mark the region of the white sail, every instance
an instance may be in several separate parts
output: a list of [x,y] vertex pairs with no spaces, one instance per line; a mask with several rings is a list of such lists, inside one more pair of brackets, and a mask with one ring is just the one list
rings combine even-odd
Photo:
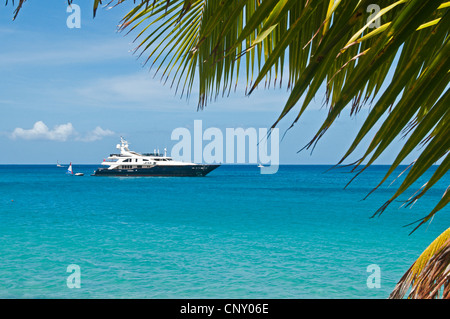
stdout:
[[72,166],[71,162],[67,171],[68,174],[73,174]]

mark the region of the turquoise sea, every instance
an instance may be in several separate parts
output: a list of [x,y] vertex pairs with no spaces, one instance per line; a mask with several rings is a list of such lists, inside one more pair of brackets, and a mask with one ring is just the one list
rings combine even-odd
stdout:
[[[411,208],[400,208],[402,202],[394,202],[380,217],[369,218],[393,193],[399,181],[388,187],[393,178],[365,200],[364,196],[380,181],[388,166],[371,167],[344,190],[352,175],[340,168],[326,172],[329,166],[281,166],[277,174],[261,175],[256,165],[222,166],[204,178],[122,178],[89,176],[97,166],[75,165],[73,171],[86,173],[83,177],[67,176],[65,170],[54,165],[0,165],[0,298],[293,298],[387,298],[399,279],[429,243],[450,225],[450,208],[444,208],[432,221],[410,235],[413,226],[403,227],[426,215],[441,197],[449,182],[447,177]],[[70,288],[67,283],[73,263],[78,266],[80,288]],[[372,273],[368,268],[371,264],[379,267],[380,286],[370,288],[367,282]]]

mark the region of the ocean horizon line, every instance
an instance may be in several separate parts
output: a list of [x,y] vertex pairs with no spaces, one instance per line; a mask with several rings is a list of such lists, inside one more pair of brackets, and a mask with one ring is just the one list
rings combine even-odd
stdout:
[[[309,164],[293,163],[280,163],[279,166],[334,166],[343,168],[344,167],[348,167],[355,166],[357,165],[345,164],[325,164],[319,163],[317,164],[313,163]],[[0,163],[0,166],[56,166],[56,164],[52,163]],[[222,166],[252,166],[259,165],[259,163],[199,163],[207,166],[209,164],[214,165],[218,164]],[[82,163],[70,162],[74,165],[93,166],[97,166],[102,165],[97,163]],[[372,164],[369,166],[391,166],[391,164]],[[400,164],[400,167],[408,166],[411,164]],[[70,163],[60,163],[60,165],[69,165]],[[438,164],[434,164],[431,166],[439,166]],[[362,164],[359,166],[364,166],[367,164]],[[270,164],[262,164],[268,166]]]

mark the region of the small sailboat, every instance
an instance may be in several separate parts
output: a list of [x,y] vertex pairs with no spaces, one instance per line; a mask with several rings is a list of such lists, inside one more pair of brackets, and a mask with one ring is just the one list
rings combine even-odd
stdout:
[[65,167],[61,165],[60,165],[58,161],[57,160],[57,165],[55,166],[60,167]]
[[67,173],[68,174],[76,176],[82,176],[85,174],[83,173],[75,173],[75,175],[72,168],[72,164],[71,162],[68,168]]
[[71,162],[67,170],[67,174],[73,175],[72,163]]
[[260,164],[256,167],[260,168],[265,167],[261,164]]

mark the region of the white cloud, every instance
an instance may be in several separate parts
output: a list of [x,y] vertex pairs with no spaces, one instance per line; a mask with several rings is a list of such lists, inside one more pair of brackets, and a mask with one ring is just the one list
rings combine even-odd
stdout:
[[82,141],[89,142],[100,140],[104,137],[113,135],[116,134],[112,131],[108,129],[102,129],[101,127],[97,126],[93,131],[89,132],[83,137],[78,138],[78,140]]
[[42,139],[60,141],[66,141],[70,136],[75,134],[74,126],[70,123],[55,126],[51,131],[46,124],[41,121],[37,121],[34,125],[32,129],[15,128],[11,135],[12,139],[17,139],[16,138],[29,140]]
[[13,132],[9,135],[13,139],[38,140],[67,141],[72,138],[77,141],[90,142],[99,140],[106,136],[110,136],[115,134],[114,132],[108,129],[103,129],[98,125],[94,130],[82,135],[76,131],[74,127],[70,122],[65,124],[57,125],[51,130],[43,121],[37,121],[31,129],[15,128]]

